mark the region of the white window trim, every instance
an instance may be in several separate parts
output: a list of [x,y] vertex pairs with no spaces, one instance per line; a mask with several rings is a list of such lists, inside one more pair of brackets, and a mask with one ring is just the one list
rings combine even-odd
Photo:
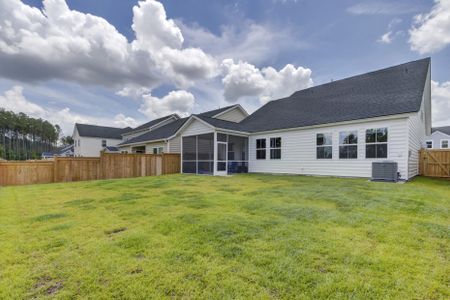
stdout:
[[[332,160],[333,158],[333,133],[331,132],[317,132],[315,135],[315,139],[316,153],[315,158],[320,161],[321,160]],[[331,147],[332,151],[332,157],[330,158],[317,158],[317,148],[320,147]],[[331,135],[331,144],[329,145],[317,145],[317,135],[320,135],[318,134],[327,135]]]
[[[338,159],[343,160],[358,160],[359,158],[359,149],[360,143],[359,134],[359,130],[355,130],[351,129],[349,130],[339,131],[338,136]],[[343,146],[356,146],[357,148],[357,152],[356,150],[357,156],[356,158],[341,158],[340,155],[340,147]],[[341,133],[349,133],[351,132],[356,132],[357,142],[358,143],[350,144],[342,144],[340,143],[340,139]]]
[[[281,160],[282,158],[282,137],[272,137],[270,138],[269,139],[269,159],[272,160]],[[276,150],[279,149],[280,151],[280,158],[272,158],[271,155],[271,150]],[[277,139],[279,138],[280,140],[280,147],[272,147],[271,144],[271,139]],[[267,144],[266,145],[267,147]]]
[[[434,148],[434,144],[433,140],[427,140],[426,139],[425,144],[426,149],[433,149]],[[428,148],[427,145],[428,142],[431,142],[431,148]]]
[[160,154],[164,153],[164,147],[160,146],[156,147],[153,147],[152,150],[152,154],[155,154],[155,148],[156,150],[156,154]]
[[[364,147],[365,159],[370,160],[385,160],[389,158],[389,127],[380,127],[378,128],[366,128],[364,132],[364,141],[365,145]],[[365,146],[368,145],[377,145],[379,144],[386,144],[387,146],[387,156],[383,158],[376,157],[374,158],[367,158],[367,151]],[[385,142],[377,142],[367,143],[366,140],[367,130],[374,130],[383,129],[381,128],[386,128],[387,130],[387,141]]]
[[[256,148],[255,155],[255,159],[258,160],[266,160],[267,158],[267,138],[259,138],[255,139],[255,150]],[[256,142],[259,140],[265,140],[265,148],[259,148],[257,147],[258,143]],[[258,149],[259,151],[264,150],[265,154],[265,157],[263,158],[258,158],[257,153],[258,153]],[[270,143],[270,140],[269,141]]]
[[[450,140],[448,139],[441,139],[440,142],[440,149],[450,149]],[[442,142],[444,141],[448,141],[447,142],[448,147],[447,148],[443,148],[442,146]]]

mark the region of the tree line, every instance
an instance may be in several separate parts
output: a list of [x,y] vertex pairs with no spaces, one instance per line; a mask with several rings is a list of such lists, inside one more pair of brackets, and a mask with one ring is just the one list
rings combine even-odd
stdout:
[[61,134],[61,129],[58,125],[54,125],[47,121],[40,118],[32,118],[23,113],[16,113],[0,108],[0,158],[8,160],[17,160],[40,159],[43,152],[56,150],[59,137]]

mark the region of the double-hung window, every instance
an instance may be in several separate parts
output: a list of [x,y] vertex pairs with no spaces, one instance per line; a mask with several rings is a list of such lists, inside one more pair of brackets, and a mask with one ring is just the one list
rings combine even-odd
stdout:
[[163,152],[163,147],[154,147],[153,150],[153,154],[162,154]]
[[355,159],[357,158],[358,148],[358,135],[357,131],[347,131],[343,132],[339,132],[339,158],[342,159]]
[[266,159],[266,139],[256,139],[256,159]]
[[447,139],[443,140],[441,140],[441,149],[448,149],[449,147],[449,140]]
[[106,140],[102,140],[102,146],[103,148],[107,146],[107,141]]
[[387,158],[388,154],[388,128],[379,128],[375,129],[366,129],[366,158]]
[[270,159],[281,159],[281,137],[277,137],[275,138],[270,138]]
[[327,133],[323,134],[324,133],[318,133],[316,136],[316,158],[319,159],[332,159],[332,135],[331,133]]
[[433,147],[433,141],[432,140],[428,140],[427,142],[426,140],[426,148],[428,149],[432,149]]

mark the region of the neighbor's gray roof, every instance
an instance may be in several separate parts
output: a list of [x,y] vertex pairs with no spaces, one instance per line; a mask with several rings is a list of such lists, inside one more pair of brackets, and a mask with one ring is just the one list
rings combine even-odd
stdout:
[[[182,118],[168,124],[155,129],[151,131],[138,136],[131,139],[118,145],[125,145],[129,144],[140,143],[148,141],[162,140],[170,137],[174,135],[178,130],[189,118]],[[205,112],[195,115],[209,121],[215,123],[211,125],[216,126],[215,124],[220,124],[223,122],[228,123],[236,125],[237,123],[230,122],[212,118],[211,117],[237,105],[233,105]]]
[[186,122],[188,118],[183,118],[172,122],[166,125],[162,126],[126,141],[119,144],[120,145],[124,145],[144,142],[149,141],[162,140],[170,137],[174,135],[182,125]]
[[432,132],[439,131],[445,134],[450,135],[450,126],[447,126],[443,127],[434,127],[432,128]]
[[247,130],[243,127],[242,122],[240,123],[233,122],[215,118],[208,117],[201,114],[195,116],[204,121],[217,128],[236,131],[245,131]]
[[208,117],[212,117],[231,108],[232,107],[237,106],[236,104],[234,105],[232,105],[217,109],[208,111],[201,113],[197,114],[199,115]]
[[76,123],[75,125],[80,136],[87,137],[109,138],[112,139],[122,139],[121,134],[130,130],[132,129],[130,127],[122,128],[109,127],[93,125],[84,124],[80,124]]
[[388,68],[328,83],[299,91],[286,98],[268,103],[240,122],[241,130],[249,132],[257,132],[308,126],[384,116],[415,112],[419,111],[430,62],[430,58],[411,62]]
[[179,116],[175,114],[171,114],[148,122],[141,125],[129,131],[130,132],[138,131],[143,129],[147,129],[169,118],[173,116],[177,116],[175,117],[179,118]]

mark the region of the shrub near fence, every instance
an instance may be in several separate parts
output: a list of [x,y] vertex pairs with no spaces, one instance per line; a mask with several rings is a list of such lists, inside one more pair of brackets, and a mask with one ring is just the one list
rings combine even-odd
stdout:
[[24,161],[18,162],[4,161],[0,161],[0,186],[35,184],[42,183],[63,182],[104,179],[125,178],[147,176],[155,176],[165,174],[180,173],[180,154],[112,154],[102,153],[99,158],[91,157],[78,157],[74,158],[58,157],[53,160],[45,161]]

